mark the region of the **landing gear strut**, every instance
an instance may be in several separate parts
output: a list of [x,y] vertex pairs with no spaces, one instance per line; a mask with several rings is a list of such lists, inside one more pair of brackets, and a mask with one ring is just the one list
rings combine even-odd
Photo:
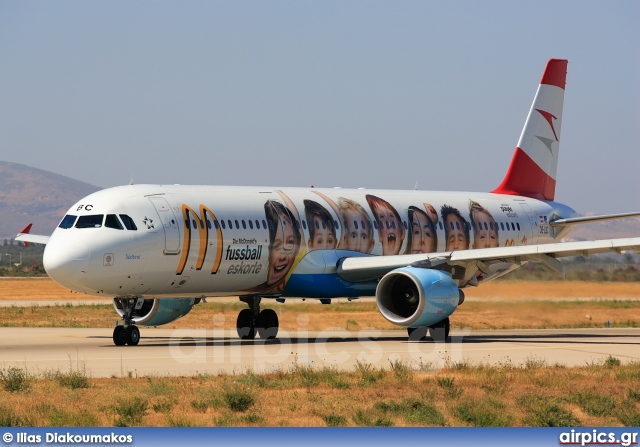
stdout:
[[123,310],[123,314],[124,326],[115,326],[113,333],[113,341],[116,346],[123,346],[127,344],[133,346],[138,344],[140,340],[140,332],[137,326],[134,325],[133,314],[138,300],[134,298],[115,298],[120,301],[120,304]]
[[427,327],[417,327],[419,328],[408,327],[407,330],[410,341],[416,341],[425,340],[428,333],[435,342],[444,342],[449,341],[450,321],[448,317],[434,325]]
[[267,309],[260,311],[260,307],[261,297],[255,296],[244,296],[239,299],[248,304],[250,309],[243,309],[239,314],[237,320],[237,330],[238,336],[242,339],[254,339],[257,333],[262,339],[276,339],[279,327],[279,322],[278,317],[275,311],[271,309]]

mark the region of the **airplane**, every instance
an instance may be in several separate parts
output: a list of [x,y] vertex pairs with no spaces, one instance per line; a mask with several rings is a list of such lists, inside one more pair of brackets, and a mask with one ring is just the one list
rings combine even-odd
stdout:
[[276,339],[279,326],[277,312],[259,307],[263,299],[286,300],[292,298],[317,299],[326,304],[334,298],[373,296],[384,319],[406,329],[411,340],[423,340],[428,334],[436,341],[448,340],[451,314],[464,302],[464,289],[498,278],[530,261],[563,277],[561,257],[628,250],[640,251],[640,237],[592,241],[560,242],[576,225],[639,216],[640,212],[585,217],[554,199],[568,60],[549,59],[503,182],[490,192],[461,192],[374,190],[361,189],[158,185],[128,185],[101,190],[81,199],[71,207],[51,236],[30,234],[31,224],[15,237],[18,241],[46,244],[43,261],[47,274],[61,285],[78,293],[110,298],[124,323],[113,328],[114,345],[137,345],[141,339],[138,325],[158,326],[181,318],[206,297],[236,296],[249,306],[238,313],[237,333],[241,339]]

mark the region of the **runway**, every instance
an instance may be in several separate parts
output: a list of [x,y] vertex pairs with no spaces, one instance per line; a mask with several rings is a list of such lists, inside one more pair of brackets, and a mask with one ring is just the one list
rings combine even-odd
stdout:
[[317,367],[332,366],[341,369],[353,369],[357,361],[388,368],[393,361],[400,360],[412,367],[432,370],[461,363],[522,366],[528,362],[580,366],[603,361],[610,355],[626,363],[640,360],[640,329],[596,329],[453,331],[451,343],[435,343],[430,340],[417,342],[407,340],[406,331],[351,331],[341,330],[280,332],[278,340],[265,341],[258,339],[251,341],[240,341],[234,331],[195,329],[159,329],[141,327],[142,338],[139,346],[113,346],[110,329],[44,328],[0,328],[0,368],[20,367],[36,373],[82,367],[91,377],[148,376],[211,374],[244,372],[248,369],[261,372],[292,368],[297,364]]

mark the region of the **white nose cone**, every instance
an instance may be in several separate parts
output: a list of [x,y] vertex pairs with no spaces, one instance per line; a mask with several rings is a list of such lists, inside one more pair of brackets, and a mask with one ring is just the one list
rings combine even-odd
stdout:
[[58,283],[65,287],[73,290],[77,290],[82,287],[82,281],[86,276],[89,267],[90,253],[88,247],[85,243],[77,241],[65,241],[52,239],[45,249],[43,257],[43,262],[45,269],[50,277]]

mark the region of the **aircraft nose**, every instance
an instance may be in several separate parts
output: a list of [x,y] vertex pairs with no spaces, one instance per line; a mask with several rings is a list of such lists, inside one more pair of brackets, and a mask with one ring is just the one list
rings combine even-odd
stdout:
[[87,244],[79,241],[52,241],[46,247],[43,256],[43,264],[50,277],[60,284],[68,288],[73,289],[78,286],[86,275],[89,266],[90,252]]

